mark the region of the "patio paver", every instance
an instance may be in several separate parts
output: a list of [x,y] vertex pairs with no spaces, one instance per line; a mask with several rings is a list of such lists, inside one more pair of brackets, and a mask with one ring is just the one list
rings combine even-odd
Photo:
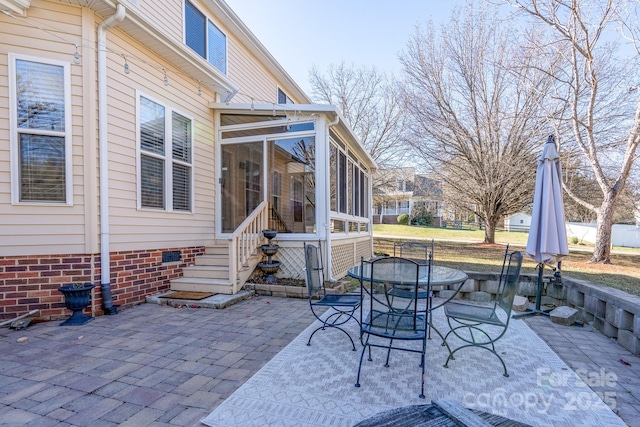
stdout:
[[[182,308],[145,304],[124,310],[114,316],[102,316],[83,326],[60,327],[58,322],[36,323],[23,331],[0,328],[0,425],[107,425],[202,426],[200,419],[204,418],[301,332],[314,321],[306,300],[271,297],[254,297],[222,310]],[[587,327],[566,327],[553,324],[546,318],[532,318],[525,320],[558,354],[571,368],[615,374],[615,411],[631,426],[640,427],[640,360],[613,341]],[[596,392],[611,392],[611,388],[599,388],[593,387]],[[29,339],[23,343],[16,342],[21,336]]]

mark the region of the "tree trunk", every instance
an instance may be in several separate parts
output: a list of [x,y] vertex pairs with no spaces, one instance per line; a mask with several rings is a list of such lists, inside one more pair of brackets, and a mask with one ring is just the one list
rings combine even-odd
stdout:
[[488,243],[491,244],[495,243],[495,242],[496,220],[487,220],[485,223],[485,234],[484,243]]
[[615,199],[605,199],[600,207],[597,211],[596,239],[593,255],[589,262],[592,263],[596,263],[611,264],[610,257],[612,231],[612,218],[614,211],[613,207]]

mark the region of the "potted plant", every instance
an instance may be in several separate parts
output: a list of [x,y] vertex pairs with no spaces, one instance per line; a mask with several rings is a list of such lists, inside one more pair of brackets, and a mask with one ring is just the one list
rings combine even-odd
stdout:
[[81,325],[93,320],[93,318],[84,314],[82,310],[90,304],[91,291],[95,286],[91,283],[73,283],[59,287],[58,290],[65,296],[65,306],[74,313],[65,321],[60,324],[61,326],[76,325]]

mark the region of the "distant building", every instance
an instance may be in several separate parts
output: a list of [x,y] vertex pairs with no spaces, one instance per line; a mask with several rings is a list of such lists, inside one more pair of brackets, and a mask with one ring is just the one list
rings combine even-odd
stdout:
[[414,167],[383,169],[376,172],[373,179],[373,224],[385,223],[396,224],[397,216],[404,213],[413,216],[417,209],[423,208],[439,220],[442,215],[441,187],[439,181],[431,178],[424,174],[416,174]]
[[514,232],[528,232],[530,228],[532,216],[524,213],[517,213],[504,218],[504,227],[505,231]]

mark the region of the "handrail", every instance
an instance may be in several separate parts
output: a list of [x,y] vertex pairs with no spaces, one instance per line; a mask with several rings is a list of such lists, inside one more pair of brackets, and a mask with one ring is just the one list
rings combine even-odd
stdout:
[[277,225],[273,228],[280,232],[290,233],[291,232],[282,218],[278,210],[271,204],[269,204],[270,210],[271,215],[269,219],[269,225],[271,225],[272,221]]
[[229,276],[235,294],[239,269],[244,266],[261,242],[263,238],[261,231],[267,228],[268,220],[268,201],[263,201],[236,229],[228,239],[229,249]]

